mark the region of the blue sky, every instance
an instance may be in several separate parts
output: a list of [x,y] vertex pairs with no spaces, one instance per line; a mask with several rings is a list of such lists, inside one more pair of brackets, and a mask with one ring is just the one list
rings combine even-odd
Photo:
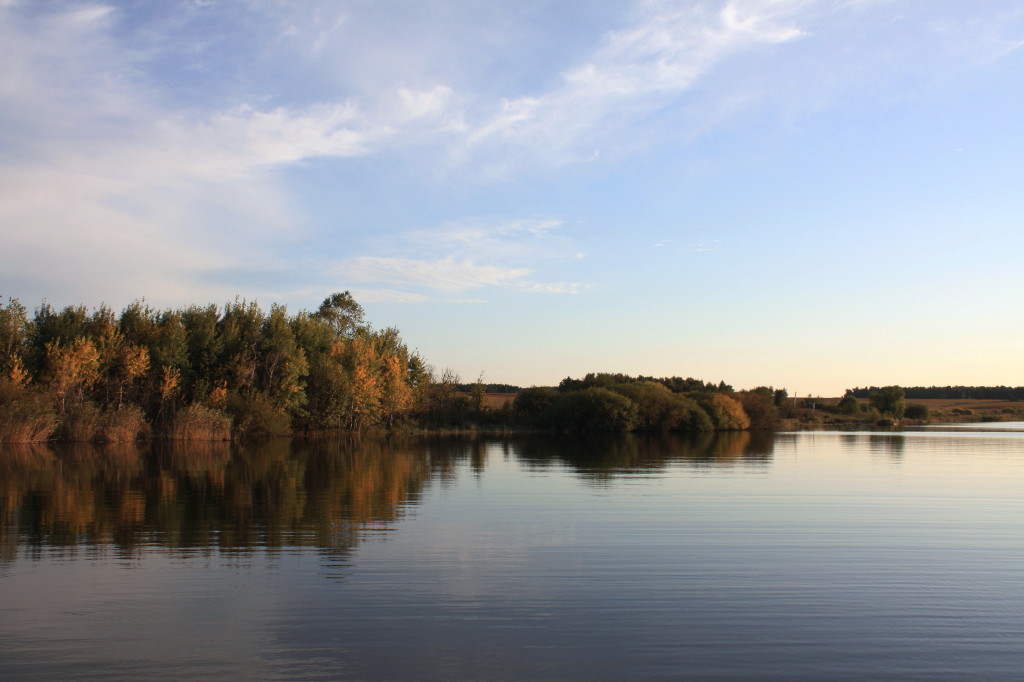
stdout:
[[140,296],[160,308],[243,298],[310,310],[333,291],[351,290],[376,327],[393,326],[437,368],[451,367],[465,379],[543,385],[595,370],[725,380],[738,388],[770,384],[798,394],[835,395],[856,384],[1024,384],[1024,6],[1013,0],[806,0],[410,2],[335,1],[95,2],[0,0],[0,294],[24,302],[123,306]]

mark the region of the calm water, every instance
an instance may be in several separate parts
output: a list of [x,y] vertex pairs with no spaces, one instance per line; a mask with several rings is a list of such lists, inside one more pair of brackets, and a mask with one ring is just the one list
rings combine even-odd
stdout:
[[7,679],[126,679],[593,680],[709,678],[816,679],[1020,679],[1024,672],[1024,423],[1012,430],[949,429],[896,433],[809,433],[704,438],[528,439],[503,442],[273,443],[252,447],[10,449],[0,452],[0,677]]

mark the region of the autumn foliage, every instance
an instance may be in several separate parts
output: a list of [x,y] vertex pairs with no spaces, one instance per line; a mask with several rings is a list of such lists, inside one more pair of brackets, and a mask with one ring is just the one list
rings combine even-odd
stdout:
[[157,310],[139,300],[116,315],[106,305],[90,312],[82,305],[57,310],[44,302],[31,317],[16,299],[0,305],[0,442],[37,442],[55,437],[75,441],[130,441],[146,433],[178,439],[219,439],[237,436],[270,436],[327,429],[360,430],[375,427],[395,428],[416,408],[417,392],[430,383],[430,369],[416,353],[410,351],[394,329],[374,330],[364,321],[362,309],[346,291],[327,298],[317,311],[289,315],[285,307],[275,305],[265,312],[255,303],[237,299],[224,305]]

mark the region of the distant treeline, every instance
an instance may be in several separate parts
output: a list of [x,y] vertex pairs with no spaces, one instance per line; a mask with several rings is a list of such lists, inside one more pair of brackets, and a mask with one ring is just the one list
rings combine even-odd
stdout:
[[[905,397],[909,399],[974,399],[997,400],[1009,400],[1013,401],[1024,400],[1024,387],[996,386],[992,387],[976,386],[950,386],[934,387],[904,387]],[[881,390],[877,387],[851,388],[846,392],[858,398],[865,399],[870,397],[872,393]]]
[[486,393],[501,393],[510,394],[517,393],[522,390],[522,387],[514,385],[501,383],[489,383],[478,382],[474,383],[461,383],[456,385],[456,389],[461,392],[471,393],[482,389]]
[[646,382],[661,384],[674,393],[699,392],[712,392],[731,393],[734,389],[723,381],[716,384],[692,378],[683,378],[675,376],[666,378],[658,378],[647,376],[640,376],[634,377],[619,373],[589,373],[582,379],[577,380],[567,377],[560,382],[559,389],[563,392],[597,387],[606,388],[619,384],[642,383]]

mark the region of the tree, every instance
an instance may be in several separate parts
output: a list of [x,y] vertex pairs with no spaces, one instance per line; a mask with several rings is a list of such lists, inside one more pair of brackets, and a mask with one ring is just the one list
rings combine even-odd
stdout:
[[742,406],[737,400],[721,393],[692,393],[691,397],[704,409],[711,418],[717,430],[744,430],[750,427],[750,421]]
[[675,394],[675,405],[674,409],[676,426],[677,430],[689,432],[709,432],[715,430],[715,425],[708,413],[692,398],[679,394]]
[[560,393],[556,389],[549,387],[530,387],[519,392],[515,398],[513,406],[513,414],[518,419],[529,425],[542,427],[549,426],[552,408]]
[[461,396],[457,395],[461,377],[451,368],[445,368],[439,378],[430,381],[427,399],[427,413],[435,426],[450,425],[461,425],[468,412],[468,400]]
[[895,419],[899,419],[903,417],[905,409],[905,393],[903,387],[892,385],[873,390],[869,396],[869,401],[878,411],[884,415],[890,415]]
[[652,431],[661,430],[665,431],[677,428],[683,412],[676,409],[677,405],[674,394],[662,384],[648,381],[631,383],[623,383],[611,387],[612,390],[630,399],[638,408],[639,428]]
[[478,414],[486,411],[486,388],[483,382],[483,374],[481,373],[477,380],[470,388],[470,404],[472,409]]
[[560,393],[554,405],[555,426],[567,431],[588,432],[626,432],[635,429],[639,424],[639,410],[636,404],[628,398],[607,388],[592,387],[584,390],[572,391]]
[[335,293],[324,300],[314,316],[325,323],[333,330],[336,337],[353,338],[358,330],[365,328],[364,315],[364,310],[354,299],[349,292],[345,291],[341,293]]
[[258,376],[260,388],[265,392],[276,406],[286,410],[291,414],[297,414],[305,402],[305,394],[301,379],[308,374],[308,365],[304,352],[297,342],[284,307],[275,304],[271,308],[270,313],[264,320],[257,349],[258,353]]
[[79,338],[65,345],[56,340],[47,344],[45,348],[50,387],[56,400],[59,414],[63,415],[67,413],[69,403],[74,404],[84,399],[85,394],[99,378],[100,354],[89,339]]
[[380,414],[380,399],[381,395],[379,382],[380,368],[379,358],[376,354],[372,342],[363,335],[358,335],[347,344],[344,363],[350,377],[348,411],[348,429],[358,430],[375,422]]
[[750,421],[750,428],[754,430],[771,430],[776,427],[779,419],[778,409],[775,402],[775,393],[772,388],[763,386],[735,394],[735,398],[739,400]]
[[5,306],[0,302],[0,375],[7,376],[16,368],[21,369],[24,355],[29,335],[29,324],[25,307],[19,303],[17,299],[8,299],[8,304]]
[[391,355],[384,358],[380,386],[380,398],[381,420],[389,430],[395,425],[396,421],[404,415],[411,409],[413,402],[413,392],[407,381],[408,370],[399,355]]
[[861,410],[861,405],[858,399],[854,396],[852,392],[847,392],[838,404],[838,409],[841,414],[851,415],[859,413]]

